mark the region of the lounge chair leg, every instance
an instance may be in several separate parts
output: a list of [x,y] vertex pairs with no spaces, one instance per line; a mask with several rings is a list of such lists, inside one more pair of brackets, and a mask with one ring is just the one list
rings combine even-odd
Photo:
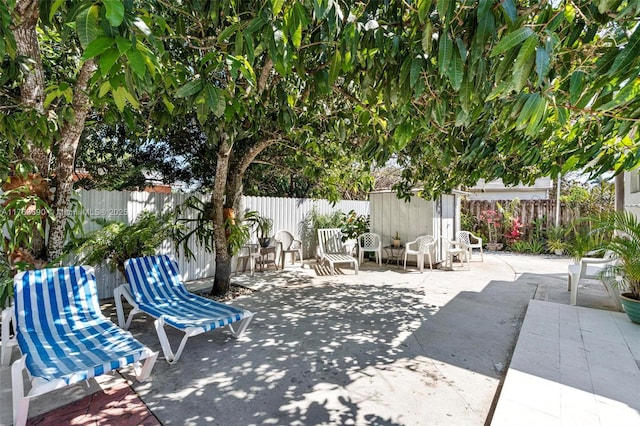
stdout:
[[[166,332],[164,329],[164,319],[162,316],[154,321],[154,325],[162,348],[163,353],[167,362],[172,363],[176,360],[173,352],[170,346]],[[185,346],[181,343],[181,347]]]
[[577,297],[578,283],[576,280],[575,284],[572,279],[573,278],[570,274],[569,276],[568,283],[568,288],[570,291],[570,304],[572,305],[576,305],[577,303]]
[[140,382],[145,382],[149,377],[155,363],[157,359],[158,352],[149,352],[142,365],[140,362],[134,367],[134,371],[136,376],[136,379]]
[[17,342],[15,336],[11,339],[10,332],[10,325],[15,323],[14,309],[11,307],[2,310],[2,324],[1,328],[2,332],[1,366],[5,366],[9,364],[11,356],[12,347],[16,345]]
[[172,364],[178,361],[184,349],[188,339],[191,335],[187,333],[182,339],[173,359],[169,363]]
[[232,324],[228,325],[229,328],[233,337],[238,337],[243,334],[246,329],[251,321],[254,315],[253,313],[248,314],[250,315],[245,315],[243,319],[238,323],[238,326],[235,330]]
[[24,426],[26,423],[28,415],[29,402],[29,398],[24,395],[23,375],[23,371],[26,367],[26,355],[13,363],[11,368],[12,382],[13,421],[14,426]]
[[[118,287],[114,290],[114,296],[117,314],[118,324],[122,329],[127,330],[130,326],[134,315],[142,312],[138,307],[138,306],[130,292],[128,285],[125,284]],[[124,311],[122,301],[123,296],[127,302],[133,307],[125,322],[124,315]]]

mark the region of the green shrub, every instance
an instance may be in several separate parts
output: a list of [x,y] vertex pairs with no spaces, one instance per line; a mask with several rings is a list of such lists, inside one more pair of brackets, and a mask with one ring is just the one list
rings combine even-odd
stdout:
[[177,231],[182,226],[175,224],[172,213],[158,215],[148,211],[143,211],[134,222],[128,225],[121,222],[99,219],[95,222],[103,225],[101,229],[94,231],[79,239],[72,242],[68,249],[79,256],[79,263],[83,264],[98,265],[105,261],[109,264],[112,270],[122,269],[125,260],[136,257],[156,254],[157,248],[168,238],[175,238]]
[[545,247],[542,241],[535,240],[530,241],[517,241],[513,243],[513,244],[509,246],[512,251],[520,253],[537,254],[541,254],[545,252]]

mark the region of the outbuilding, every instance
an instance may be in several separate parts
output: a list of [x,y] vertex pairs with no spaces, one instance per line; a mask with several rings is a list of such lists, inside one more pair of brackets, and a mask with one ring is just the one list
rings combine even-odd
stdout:
[[[393,191],[379,191],[370,193],[370,230],[381,237],[383,247],[392,245],[392,241],[395,234],[399,234],[402,246],[422,235],[432,235],[438,239],[435,263],[443,259],[442,243],[439,237],[443,237],[453,240],[460,227],[460,203],[463,193],[457,192],[450,194],[442,195],[435,200],[427,200],[418,196],[416,192],[409,201],[397,198],[397,193]],[[390,257],[392,252],[388,249],[383,251],[383,257]],[[415,257],[411,260],[415,263]]]

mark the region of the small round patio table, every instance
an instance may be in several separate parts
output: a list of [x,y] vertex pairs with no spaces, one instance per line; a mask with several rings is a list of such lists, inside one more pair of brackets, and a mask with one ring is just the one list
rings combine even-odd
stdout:
[[391,262],[395,262],[399,266],[402,259],[403,259],[403,255],[405,250],[405,245],[396,246],[392,245],[388,245],[383,247],[385,251],[387,259],[387,265]]

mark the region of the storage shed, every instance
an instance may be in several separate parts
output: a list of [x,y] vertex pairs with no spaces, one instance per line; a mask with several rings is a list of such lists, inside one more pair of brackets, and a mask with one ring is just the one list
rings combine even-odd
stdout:
[[[456,232],[460,229],[460,194],[441,195],[437,200],[426,200],[415,195],[408,202],[398,198],[396,193],[392,191],[380,191],[370,193],[370,225],[371,231],[381,236],[383,246],[391,245],[393,236],[397,231],[403,245],[414,240],[419,236],[426,235],[432,235],[438,239],[435,263],[443,259],[442,244],[438,237],[442,236],[454,240]],[[383,249],[383,256],[388,256]]]

